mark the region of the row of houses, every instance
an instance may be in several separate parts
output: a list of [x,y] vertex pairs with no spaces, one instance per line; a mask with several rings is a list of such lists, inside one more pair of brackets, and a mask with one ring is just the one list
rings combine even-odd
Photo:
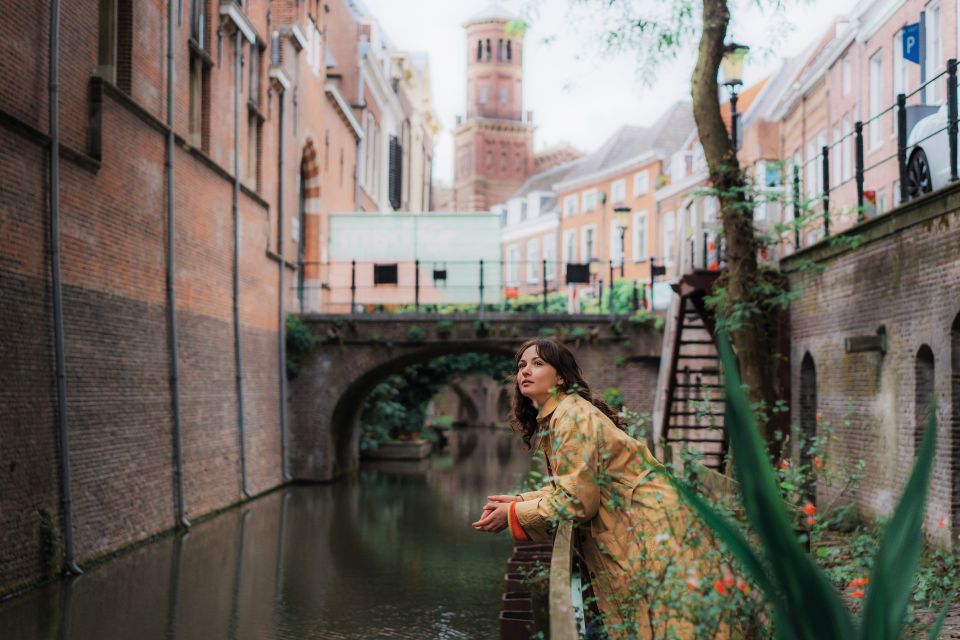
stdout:
[[[958,5],[935,0],[877,0],[858,4],[849,15],[837,17],[821,35],[768,77],[744,89],[738,96],[739,160],[751,178],[756,206],[754,216],[758,230],[772,239],[763,256],[771,261],[824,238],[823,196],[829,183],[829,228],[833,233],[858,223],[854,128],[863,121],[865,217],[883,214],[900,203],[896,108],[897,94],[907,93],[910,124],[946,101],[945,61],[958,55]],[[534,294],[544,290],[594,295],[600,280],[625,278],[644,284],[651,282],[652,266],[668,280],[691,268],[717,265],[717,199],[710,191],[706,168],[689,102],[671,104],[651,127],[622,127],[594,152],[533,175],[507,200],[490,208],[502,218],[505,285],[512,294]],[[922,66],[903,58],[903,27],[921,21],[927,54]],[[567,286],[564,270],[567,264],[593,264],[591,282]],[[802,217],[797,234],[789,226],[797,213]],[[730,123],[730,104],[720,105],[724,119]],[[829,172],[825,179],[822,158],[826,146]],[[924,90],[916,91],[923,79],[934,79]],[[799,198],[795,198],[794,174],[799,178]]]

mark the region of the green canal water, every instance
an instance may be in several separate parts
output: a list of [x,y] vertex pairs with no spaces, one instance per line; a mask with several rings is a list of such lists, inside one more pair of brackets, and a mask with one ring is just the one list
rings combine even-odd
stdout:
[[197,524],[185,535],[167,537],[92,568],[71,581],[55,583],[0,604],[0,637],[4,640],[151,640],[280,639],[497,638],[502,577],[511,546],[507,534],[480,534],[471,528],[489,491],[511,489],[530,461],[515,435],[505,430],[466,429],[454,432],[450,450],[421,463],[365,463],[355,478],[328,485],[291,486]]

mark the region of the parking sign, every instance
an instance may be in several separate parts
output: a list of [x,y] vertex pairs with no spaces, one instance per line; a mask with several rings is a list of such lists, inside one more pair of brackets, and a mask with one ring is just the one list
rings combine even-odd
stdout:
[[920,23],[913,23],[904,26],[902,30],[902,46],[904,59],[918,64],[920,63]]

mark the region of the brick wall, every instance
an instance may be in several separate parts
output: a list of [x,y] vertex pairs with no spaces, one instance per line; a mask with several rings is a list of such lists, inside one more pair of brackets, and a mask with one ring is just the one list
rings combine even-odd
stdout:
[[[846,244],[822,243],[800,252],[785,262],[792,288],[800,294],[790,311],[791,335],[792,405],[799,408],[802,389],[800,370],[805,354],[809,353],[815,363],[817,413],[837,429],[828,464],[850,470],[859,458],[866,460],[867,470],[857,505],[870,514],[890,514],[908,477],[914,459],[916,356],[923,344],[929,346],[934,356],[934,391],[938,399],[938,434],[936,460],[927,512],[927,525],[935,532],[940,519],[952,520],[955,534],[960,516],[958,491],[951,487],[958,469],[957,371],[951,371],[951,352],[958,347],[950,332],[960,313],[960,261],[957,250],[960,244],[960,190],[954,186],[851,229],[862,242],[853,250]],[[846,353],[844,340],[849,337],[876,335],[882,325],[887,335],[886,352]],[[800,269],[808,258],[824,269]],[[820,487],[821,491],[831,493],[832,487]]]

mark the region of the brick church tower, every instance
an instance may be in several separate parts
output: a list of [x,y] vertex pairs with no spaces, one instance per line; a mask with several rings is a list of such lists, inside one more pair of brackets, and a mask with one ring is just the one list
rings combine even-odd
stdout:
[[505,26],[517,16],[495,4],[471,18],[464,25],[467,37],[467,111],[465,120],[459,120],[455,130],[454,209],[460,211],[487,211],[494,204],[506,202],[534,170],[533,138],[534,128],[529,115],[524,120],[522,108],[523,34],[505,34]]

